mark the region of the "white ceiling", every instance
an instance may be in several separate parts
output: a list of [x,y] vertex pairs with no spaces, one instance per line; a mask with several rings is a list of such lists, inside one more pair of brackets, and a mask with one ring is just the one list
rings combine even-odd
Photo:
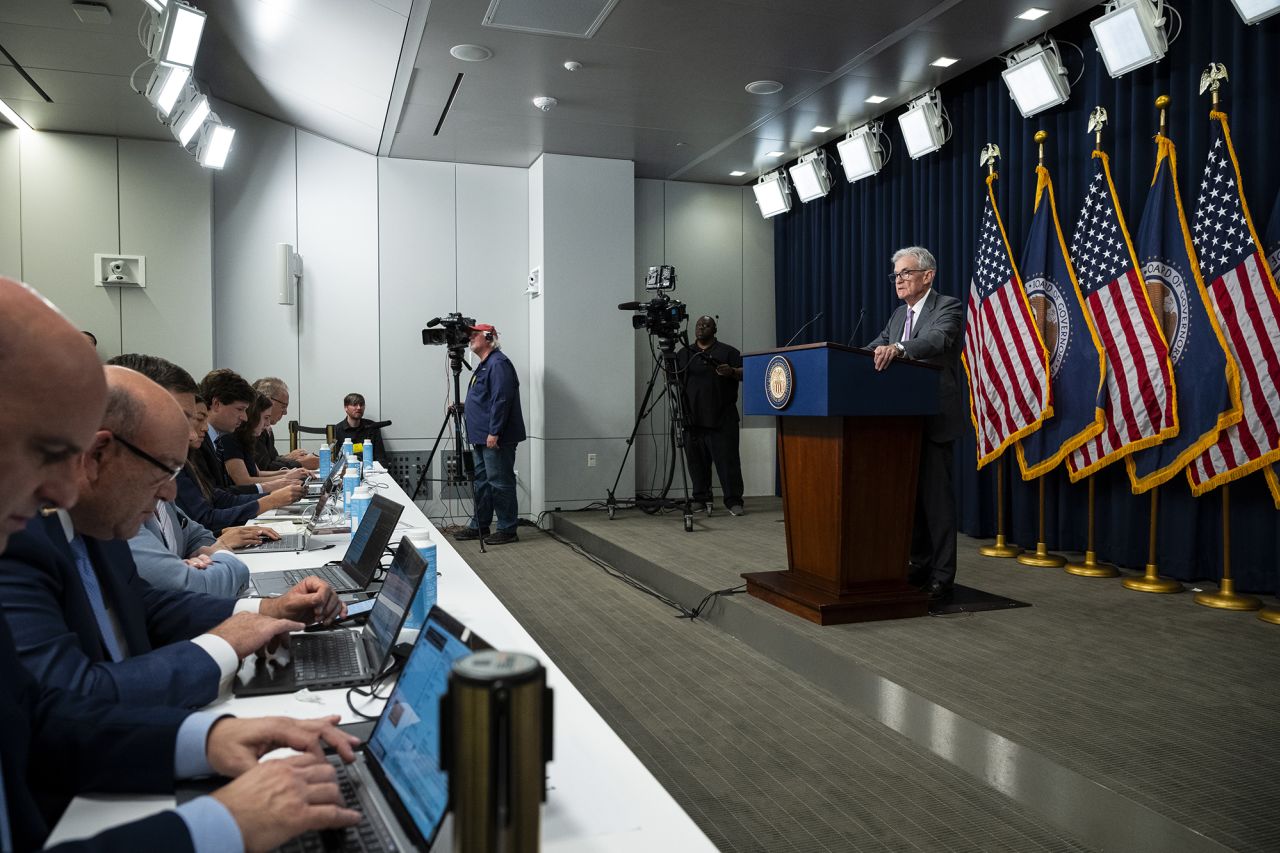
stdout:
[[[619,0],[591,39],[521,32],[485,26],[486,0],[193,0],[209,17],[195,76],[213,96],[368,152],[396,157],[527,167],[543,152],[635,160],[637,176],[740,184],[870,118],[889,113],[928,88],[964,72],[1097,4],[1088,0],[877,0]],[[141,0],[104,0],[113,16],[106,25],[81,24],[69,0],[0,0],[0,43],[53,101],[47,103],[0,53],[0,95],[37,129],[163,139],[170,138],[143,97],[130,91],[129,74],[147,59],[136,34],[145,7]],[[571,11],[606,0],[502,0],[505,13]],[[456,60],[448,50],[460,42],[484,45],[495,55],[481,64]],[[778,80],[785,88],[773,96],[751,96],[743,86],[759,79]],[[433,133],[459,73],[465,75],[438,135]],[[1013,17],[1032,4],[1051,11],[1036,23]],[[531,104],[539,94],[556,97],[559,106],[545,114]],[[928,65],[943,54],[961,59],[947,70]],[[878,107],[864,103],[870,93],[890,98]],[[583,63],[576,73],[562,68],[567,59]],[[143,86],[150,70],[143,66],[134,85]],[[783,159],[764,156],[771,149],[787,152]],[[823,135],[809,130],[817,124],[833,128]]]

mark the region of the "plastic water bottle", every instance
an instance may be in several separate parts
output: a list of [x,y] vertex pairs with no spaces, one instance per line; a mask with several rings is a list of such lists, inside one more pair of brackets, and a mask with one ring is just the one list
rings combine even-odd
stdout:
[[345,438],[341,446],[340,451],[343,458],[347,458],[354,453],[353,444],[351,438]]
[[353,501],[353,494],[359,483],[359,476],[358,467],[353,461],[353,457],[349,457],[347,466],[344,472],[343,481],[343,504],[344,510],[349,518],[351,513]]
[[405,534],[427,564],[421,583],[411,605],[409,614],[406,618],[405,628],[420,629],[425,623],[432,608],[437,602],[437,566],[436,545],[431,539],[429,530],[422,529],[409,531]]
[[363,472],[366,474],[372,472],[374,463],[373,452],[373,441],[370,437],[363,441]]
[[332,466],[331,453],[329,446],[323,446],[319,452],[319,475],[322,479],[326,478],[330,475]]
[[350,514],[351,520],[351,529],[353,533],[358,529],[371,504],[372,496],[372,490],[368,487],[359,484],[352,493]]

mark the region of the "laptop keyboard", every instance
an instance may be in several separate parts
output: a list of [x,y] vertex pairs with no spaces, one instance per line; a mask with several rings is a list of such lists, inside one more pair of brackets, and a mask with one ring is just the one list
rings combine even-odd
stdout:
[[305,547],[306,543],[305,533],[289,533],[282,534],[279,540],[264,543],[258,550],[300,550]]
[[312,634],[293,638],[292,648],[295,682],[302,683],[327,680],[338,677],[355,675],[360,672],[356,633],[344,630],[327,634]]
[[[370,853],[392,853],[397,849],[392,841],[383,839],[366,816],[357,826],[345,829],[309,832],[278,848],[281,853],[331,853],[335,851]],[[334,756],[329,761],[336,767],[338,784],[347,808],[361,810],[355,784],[348,771],[347,766]]]
[[336,589],[342,590],[350,587],[349,578],[336,566],[323,566],[313,569],[291,570],[285,570],[283,576],[290,585],[295,585],[308,577],[316,577],[328,583]]

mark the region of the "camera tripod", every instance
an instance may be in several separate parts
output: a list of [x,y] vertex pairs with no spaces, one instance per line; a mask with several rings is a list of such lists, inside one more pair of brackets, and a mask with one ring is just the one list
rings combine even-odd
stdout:
[[461,403],[460,374],[463,367],[471,368],[462,360],[463,348],[450,346],[448,355],[452,377],[452,403],[446,413],[411,496],[411,501],[416,501],[424,483],[428,478],[433,460],[448,428],[452,425],[452,441],[459,466],[454,479],[440,478],[443,484],[466,482],[470,484],[474,496],[474,464],[464,439],[463,408]]
[[[678,338],[657,335],[658,353],[630,435],[626,441],[627,447],[612,488],[608,492],[606,507],[609,519],[613,519],[619,506],[636,506],[649,513],[676,507],[682,508],[684,529],[687,533],[693,531],[693,517],[684,452],[685,430],[683,381],[676,361],[675,344],[679,342],[689,346],[683,331]],[[631,502],[619,501],[615,494],[640,426],[664,397],[667,401],[668,434],[673,452],[669,462],[666,480],[660,493],[654,498],[637,494]],[[683,497],[683,501],[668,498],[677,463],[679,465]],[[654,391],[660,371],[663,376],[663,389],[654,398]]]

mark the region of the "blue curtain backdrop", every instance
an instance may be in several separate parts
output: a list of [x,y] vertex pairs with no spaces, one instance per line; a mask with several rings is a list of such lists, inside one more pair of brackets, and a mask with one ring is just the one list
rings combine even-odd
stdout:
[[[1225,63],[1231,78],[1222,92],[1256,228],[1263,234],[1280,184],[1280,123],[1275,106],[1280,84],[1280,16],[1247,28],[1227,0],[1172,0],[1182,17],[1181,30],[1163,61],[1112,80],[1096,50],[1088,26],[1101,7],[1052,30],[1054,38],[1081,46],[1084,59],[1063,44],[1063,58],[1075,82],[1069,103],[1026,120],[1020,115],[999,76],[1004,64],[997,58],[940,88],[955,133],[943,149],[914,162],[906,155],[894,112],[883,117],[894,151],[882,173],[851,185],[844,181],[833,144],[827,145],[835,185],[826,197],[796,207],[775,219],[776,336],[782,344],[820,310],[825,313],[795,341],[848,341],[865,309],[856,344],[861,345],[879,333],[898,301],[887,279],[892,251],[915,243],[932,249],[940,264],[935,288],[966,300],[985,175],[978,162],[982,146],[993,141],[1002,149],[996,195],[1016,259],[1031,221],[1035,186],[1036,130],[1049,131],[1045,161],[1053,176],[1064,233],[1070,238],[1091,171],[1088,117],[1095,105],[1104,105],[1111,119],[1103,138],[1130,231],[1135,234],[1155,165],[1156,95],[1171,95],[1168,129],[1178,151],[1179,182],[1188,216],[1192,216],[1206,154],[1210,98],[1198,94],[1200,73],[1212,61]],[[1185,580],[1217,579],[1222,571],[1221,490],[1194,500],[1182,475],[1160,488],[1160,573]],[[1280,519],[1260,472],[1231,485],[1232,570],[1240,590],[1268,593],[1280,592]],[[1100,558],[1138,569],[1146,563],[1150,497],[1132,495],[1122,462],[1098,474],[1096,549]],[[973,433],[957,446],[957,488],[962,532],[988,538],[995,534],[995,464],[976,472]],[[1071,485],[1061,468],[1047,476],[1047,539],[1051,548],[1083,550],[1086,540],[1087,482]],[[1015,456],[1009,452],[1005,463],[1010,541],[1033,546],[1038,518],[1036,484],[1021,481]]]

